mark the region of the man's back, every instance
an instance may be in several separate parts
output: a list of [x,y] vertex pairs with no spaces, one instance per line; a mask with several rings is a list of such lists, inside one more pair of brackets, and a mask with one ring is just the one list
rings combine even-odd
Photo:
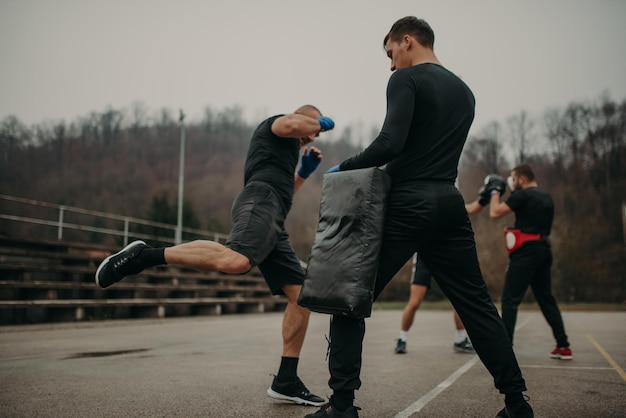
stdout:
[[341,163],[342,170],[376,166],[387,164],[386,171],[391,176],[393,187],[415,181],[426,180],[448,181],[452,183],[457,176],[457,165],[474,116],[475,99],[471,91],[463,81],[442,66],[430,62],[395,71],[390,78],[387,89],[388,107],[387,116],[381,131],[371,146],[358,155]]
[[550,194],[536,187],[531,187],[513,192],[505,203],[515,212],[516,217],[515,224],[515,228],[521,230],[526,233],[540,234],[547,237],[550,234],[554,215],[554,204]]
[[[435,64],[423,64],[396,71],[394,75],[401,80],[405,90],[410,89],[413,93],[414,102],[412,119],[406,135],[406,140],[403,151],[387,165],[387,170],[396,184],[414,180],[445,180],[453,182],[457,175],[458,162],[474,116],[474,97],[470,89],[456,76],[443,67]],[[408,101],[411,97],[403,93],[398,93],[399,100]],[[393,83],[393,88],[403,87],[399,83]]]
[[271,185],[281,198],[282,205],[286,212],[290,209],[292,203],[294,187],[294,173],[298,162],[299,150],[298,140],[294,138],[281,138],[271,132],[272,123],[282,115],[276,115],[261,122],[255,131],[251,140],[244,171],[244,184],[254,181],[261,181]]

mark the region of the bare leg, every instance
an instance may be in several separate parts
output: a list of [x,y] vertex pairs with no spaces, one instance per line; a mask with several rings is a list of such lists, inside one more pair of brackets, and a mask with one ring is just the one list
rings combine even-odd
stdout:
[[197,240],[171,247],[167,247],[164,254],[167,264],[181,265],[187,267],[205,271],[208,270],[234,274],[245,273],[251,269],[251,265],[248,258],[237,252],[232,250],[217,242],[205,240]]
[[279,370],[267,392],[269,396],[276,399],[287,400],[300,404],[320,406],[325,403],[324,399],[310,392],[299,378],[297,372],[297,367],[307,328],[311,311],[296,304],[302,285],[286,285],[281,288],[289,300],[284,313],[282,330],[283,340],[283,350]]
[[405,307],[403,312],[402,321],[402,331],[409,331],[414,321],[414,317],[422,302],[428,289],[426,286],[412,284],[410,287],[410,297],[409,301]]
[[476,353],[472,345],[469,341],[464,325],[455,309],[453,309],[453,313],[456,331],[455,340],[453,347],[455,351],[466,353]]
[[455,326],[457,331],[464,330],[465,328],[456,310],[453,309],[454,318]]
[[285,285],[282,289],[287,297],[288,303],[284,312],[282,329],[283,341],[283,350],[282,357],[288,357],[299,358],[301,349],[302,348],[308,325],[310,314],[309,310],[298,305],[297,300],[301,289],[301,285]]

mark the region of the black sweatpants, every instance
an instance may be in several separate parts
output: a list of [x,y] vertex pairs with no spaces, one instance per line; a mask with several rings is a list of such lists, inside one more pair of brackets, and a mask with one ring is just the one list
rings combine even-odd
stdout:
[[522,247],[510,255],[510,261],[506,276],[502,297],[502,317],[508,334],[512,343],[517,316],[518,308],[529,286],[530,286],[544,316],[551,328],[558,347],[569,347],[568,337],[565,332],[564,325],[560,311],[551,289],[551,280],[552,252],[549,244],[543,241],[525,243]]
[[[527,389],[503,323],[488,294],[479,266],[472,227],[461,195],[452,183],[436,182],[421,182],[407,187],[393,187],[389,197],[375,292],[376,298],[401,267],[417,252],[457,311],[463,322],[478,355],[493,377],[495,385],[503,394],[520,392]],[[332,319],[330,328],[329,385],[334,391],[355,390],[361,386],[360,376],[362,348],[365,326],[365,319],[353,319],[335,315]]]

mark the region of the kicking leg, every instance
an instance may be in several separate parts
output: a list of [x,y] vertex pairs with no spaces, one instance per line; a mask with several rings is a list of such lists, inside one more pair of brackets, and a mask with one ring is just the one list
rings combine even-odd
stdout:
[[165,248],[152,248],[143,241],[134,241],[119,252],[108,257],[101,263],[96,272],[95,279],[96,283],[104,288],[118,282],[128,276],[137,274],[149,267],[166,264],[174,264],[205,271],[220,271],[233,274],[244,273],[250,270],[251,266],[249,259],[243,255],[228,248],[216,242],[204,240],[197,240],[191,242]]
[[167,264],[172,264],[179,265],[204,271],[218,271],[226,273],[235,274],[245,273],[251,269],[251,265],[249,259],[243,255],[217,242],[205,240],[197,240],[171,247],[165,248],[164,256]]

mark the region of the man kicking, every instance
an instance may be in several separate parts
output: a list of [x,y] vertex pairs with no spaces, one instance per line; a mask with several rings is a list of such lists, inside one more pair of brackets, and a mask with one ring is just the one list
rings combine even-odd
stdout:
[[232,229],[225,245],[207,240],[198,240],[166,248],[153,248],[142,241],[135,241],[119,252],[106,258],[97,269],[95,282],[103,288],[110,286],[128,276],[137,274],[149,267],[166,264],[178,265],[204,271],[218,271],[231,274],[244,274],[257,265],[273,294],[284,294],[288,300],[282,325],[283,349],[279,370],[267,392],[273,398],[290,401],[300,404],[318,406],[323,404],[324,400],[310,392],[297,375],[297,366],[311,311],[296,304],[302,285],[305,273],[289,241],[284,222],[291,207],[294,193],[301,187],[305,180],[318,166],[323,154],[315,147],[306,148],[302,154],[300,168],[295,172],[301,148],[314,141],[320,133],[334,128],[333,120],[325,116],[313,105],[304,105],[291,114],[273,116],[260,123],[252,135],[244,170],[244,188],[235,201],[232,208]]

